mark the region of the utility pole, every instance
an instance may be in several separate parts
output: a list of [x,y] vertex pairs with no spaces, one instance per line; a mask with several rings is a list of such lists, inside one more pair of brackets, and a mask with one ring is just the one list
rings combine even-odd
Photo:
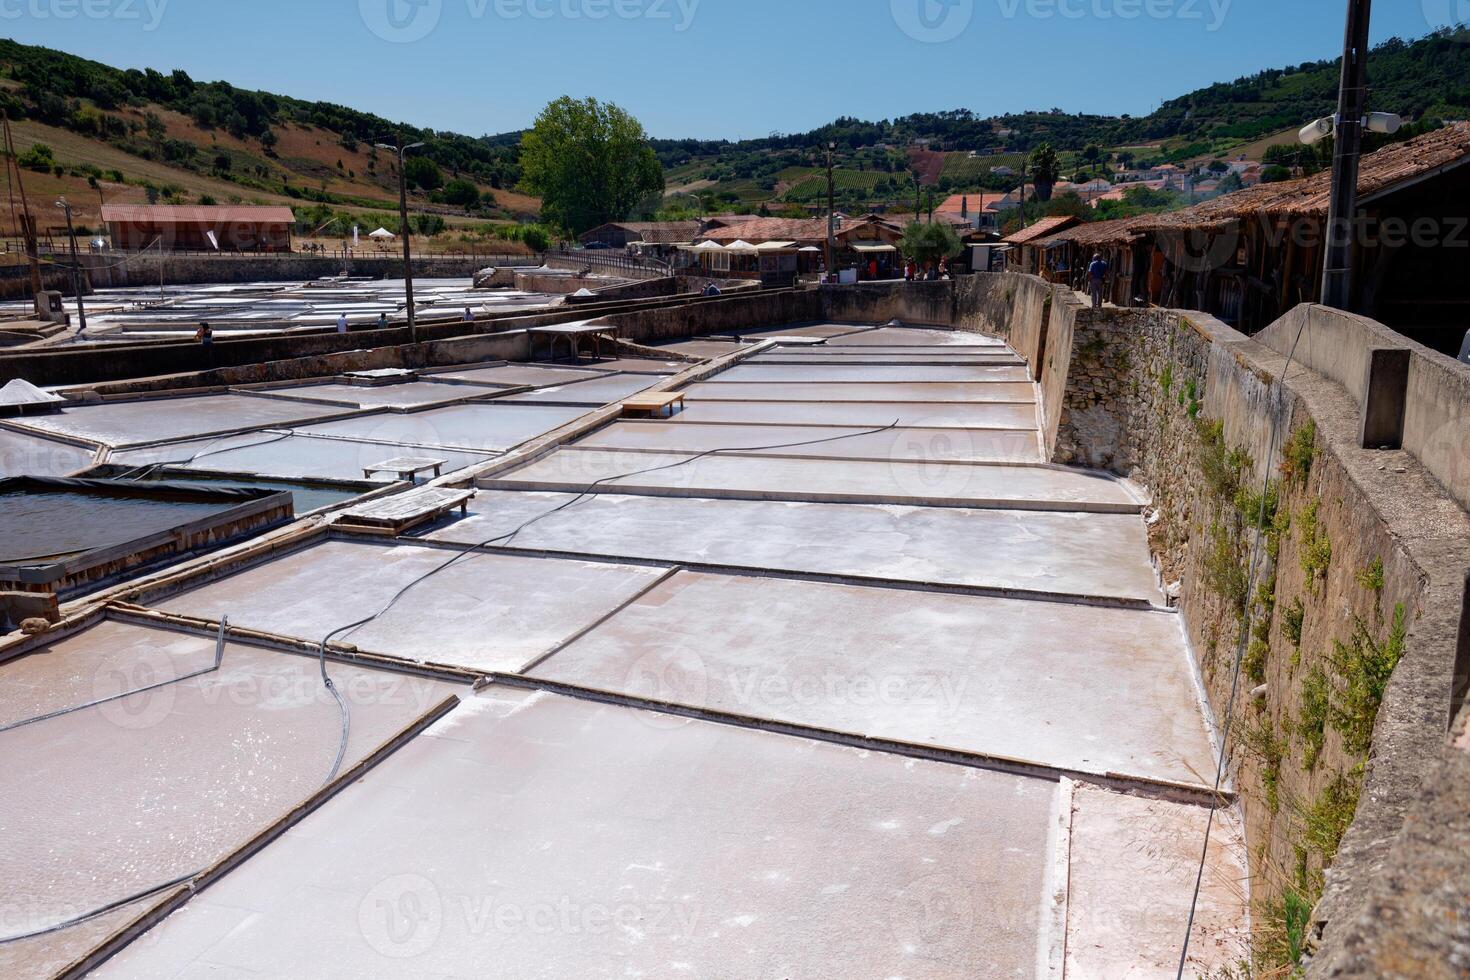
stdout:
[[405,156],[408,150],[424,146],[422,142],[404,145],[401,135],[396,138],[394,145],[377,144],[377,148],[395,152],[398,161],[399,203],[403,249],[407,324],[409,328],[411,343],[417,343],[417,336],[411,261],[411,230],[408,219],[406,191]]
[[1346,310],[1350,306],[1353,283],[1354,229],[1357,206],[1357,189],[1366,98],[1371,0],[1349,0],[1341,74],[1338,113],[1336,117],[1332,192],[1326,231],[1326,244],[1321,301],[1326,306]]
[[1021,229],[1027,228],[1028,224],[1026,209],[1026,165],[1027,161],[1024,157],[1021,164],[1020,208],[1021,218]]
[[57,202],[56,206],[64,211],[66,218],[70,246],[72,283],[77,305],[78,315],[78,338],[86,331],[86,321],[83,296],[80,278],[80,268],[75,235],[72,219],[72,207],[63,195]]
[[834,262],[835,244],[835,205],[834,182],[834,163],[835,141],[829,141],[827,145],[828,218],[827,225],[826,254],[825,259],[829,278],[835,271]]
[[7,175],[13,167],[15,188],[19,193],[21,201],[21,214],[20,219],[29,267],[33,298],[33,304],[38,315],[42,313],[41,305],[44,286],[40,270],[39,251],[34,224],[25,195],[21,171],[14,145],[7,111],[3,116],[3,124],[5,147],[7,158]]

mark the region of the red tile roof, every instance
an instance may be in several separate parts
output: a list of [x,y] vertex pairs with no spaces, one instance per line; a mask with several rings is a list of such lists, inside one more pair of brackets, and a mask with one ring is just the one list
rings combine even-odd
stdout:
[[1053,234],[1079,222],[1077,217],[1070,215],[1063,215],[1044,218],[1004,239],[1005,243],[1015,245],[1028,244],[1040,238]]

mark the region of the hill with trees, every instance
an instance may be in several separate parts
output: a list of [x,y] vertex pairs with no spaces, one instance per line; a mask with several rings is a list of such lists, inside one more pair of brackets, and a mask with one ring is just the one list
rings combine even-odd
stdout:
[[[523,132],[471,137],[399,123],[349,107],[194,79],[182,71],[120,69],[57,51],[0,38],[0,105],[16,123],[18,148],[38,175],[39,194],[70,193],[81,203],[88,199],[290,203],[329,224],[351,224],[353,214],[393,211],[397,178],[391,157],[374,146],[397,135],[425,144],[406,169],[415,208],[444,216],[452,225],[534,219],[542,205],[524,168]],[[992,115],[968,108],[870,122],[846,116],[807,132],[744,141],[661,139],[647,141],[664,171],[666,197],[651,196],[634,205],[629,217],[674,216],[720,210],[798,215],[823,208],[826,197],[826,147],[833,143],[838,206],[853,210],[879,203],[922,210],[939,194],[1013,190],[1021,163],[1042,142],[1054,147],[1059,175],[1074,177],[1106,173],[1109,167],[1168,162],[1203,162],[1246,153],[1259,160],[1279,134],[1334,110],[1338,69],[1335,59],[1261,71],[1174,98],[1144,117],[1073,114],[1053,110]],[[1414,40],[1391,39],[1375,48],[1369,62],[1373,106],[1417,120],[1470,117],[1470,33],[1461,27]],[[1277,150],[1274,162],[1285,167],[1309,165]]]

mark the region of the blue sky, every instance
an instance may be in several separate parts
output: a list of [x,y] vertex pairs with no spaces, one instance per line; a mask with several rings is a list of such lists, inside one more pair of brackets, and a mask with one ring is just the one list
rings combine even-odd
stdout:
[[[913,112],[967,107],[982,115],[1031,109],[1143,114],[1179,93],[1265,68],[1336,56],[1340,51],[1346,0],[0,0],[0,34],[126,67],[182,68],[195,77],[340,103],[423,126],[477,134],[524,128],[545,102],[562,94],[608,98],[631,110],[654,136],[739,138],[809,129],[843,114],[879,120]],[[1419,36],[1457,16],[1470,20],[1470,0],[1396,0],[1375,4],[1373,39]]]

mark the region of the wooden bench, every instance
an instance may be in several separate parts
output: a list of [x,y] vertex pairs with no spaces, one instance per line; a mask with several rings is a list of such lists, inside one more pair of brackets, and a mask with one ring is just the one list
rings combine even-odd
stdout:
[[468,503],[478,491],[468,488],[422,488],[368,502],[341,512],[338,519],[341,525],[375,533],[397,536],[414,527],[437,520],[455,509],[466,516]]
[[646,417],[650,418],[671,417],[675,414],[675,409],[683,411],[685,396],[683,392],[652,392],[633,395],[622,401],[622,409],[624,417]]
[[413,482],[418,474],[432,471],[435,478],[441,475],[443,466],[447,461],[441,458],[404,456],[389,459],[363,469],[365,478],[370,479],[376,474],[382,472],[395,473],[402,481]]

